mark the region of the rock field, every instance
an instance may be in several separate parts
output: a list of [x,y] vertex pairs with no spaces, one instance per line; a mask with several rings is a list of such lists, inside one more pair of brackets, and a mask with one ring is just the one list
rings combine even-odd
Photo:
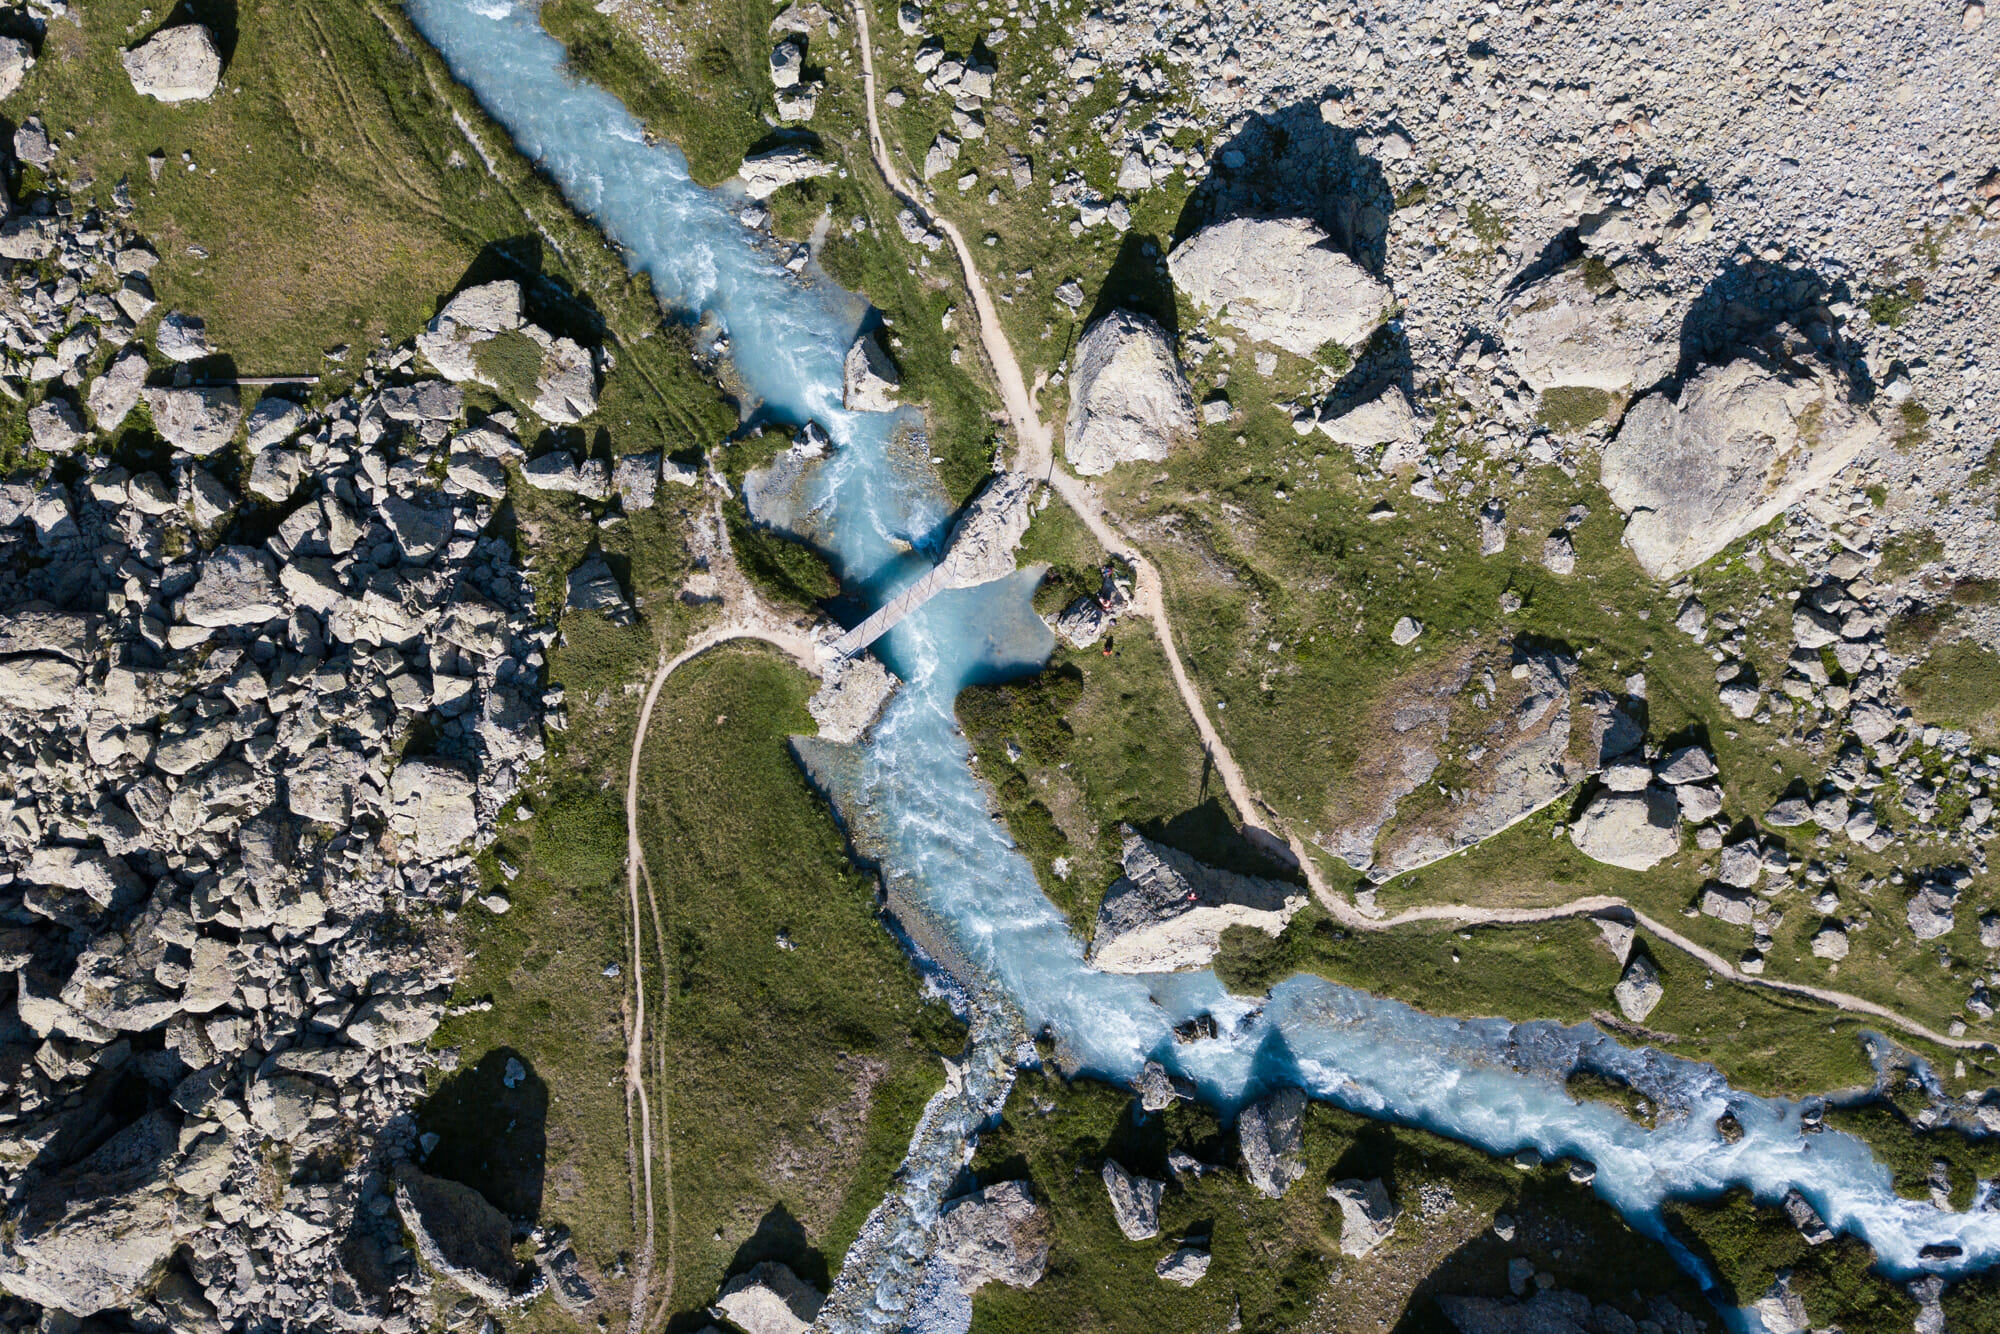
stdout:
[[[448,917],[477,890],[469,855],[485,844],[561,714],[539,671],[551,637],[507,541],[482,536],[521,449],[510,412],[467,423],[461,391],[425,373],[411,348],[372,352],[351,391],[310,411],[269,391],[245,413],[235,384],[148,373],[139,326],[152,314],[152,250],[114,218],[42,196],[41,210],[9,221],[5,371],[47,393],[31,416],[32,444],[54,463],[39,482],[0,486],[0,704],[9,777],[0,832],[5,967],[14,997],[0,1041],[0,1183],[13,1201],[0,1244],[0,1283],[46,1309],[82,1317],[110,1307],[173,1330],[274,1322],[296,1327],[411,1329],[410,1303],[429,1283],[398,1239],[399,1210],[437,1266],[447,1256],[486,1299],[504,1302],[543,1282],[513,1271],[514,1225],[464,1188],[423,1179],[411,1116],[456,964]],[[144,407],[171,451],[136,471],[78,447]],[[590,354],[550,339],[542,401],[559,421],[595,389]],[[518,288],[473,289],[498,325],[518,331]],[[200,338],[198,321],[161,319],[157,340]],[[255,461],[239,478],[220,450],[246,438]],[[601,602],[608,575],[584,567],[581,592]],[[431,730],[422,751],[401,746],[420,718]],[[102,374],[87,374],[101,343],[114,351]]]

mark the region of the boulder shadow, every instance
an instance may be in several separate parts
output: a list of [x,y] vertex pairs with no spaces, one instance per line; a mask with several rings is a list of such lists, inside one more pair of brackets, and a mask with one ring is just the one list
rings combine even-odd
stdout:
[[803,1226],[782,1201],[766,1212],[753,1232],[736,1250],[726,1271],[729,1277],[745,1272],[762,1262],[775,1261],[784,1264],[797,1276],[823,1293],[830,1290],[831,1276],[826,1256],[811,1241]]
[[[212,34],[221,57],[223,73],[226,78],[232,66],[238,43],[238,8],[236,0],[180,0],[169,13],[161,29],[191,23],[198,23],[208,28]],[[149,31],[145,37],[150,38],[153,34]]]
[[1232,820],[1219,797],[1212,796],[1195,806],[1169,817],[1134,823],[1134,828],[1149,839],[1183,851],[1200,862],[1238,874],[1304,884],[1303,872],[1289,856],[1279,856],[1276,850],[1248,835],[1245,827]]
[[508,1046],[489,1050],[476,1064],[448,1076],[416,1111],[419,1132],[438,1134],[438,1144],[420,1163],[427,1173],[473,1187],[503,1212],[519,1220],[537,1220],[543,1200],[548,1087],[524,1056]]
[[[1622,1311],[1628,1321],[1658,1319],[1660,1302],[1667,1300],[1698,1319],[1709,1314],[1699,1285],[1676,1266],[1665,1247],[1631,1232],[1588,1188],[1546,1175],[1524,1182],[1518,1194],[1500,1207],[1514,1219],[1514,1239],[1505,1241],[1489,1227],[1454,1248],[1417,1282],[1402,1312],[1391,1327],[1393,1334],[1455,1334],[1460,1327],[1446,1315],[1439,1299],[1466,1297],[1513,1301],[1508,1278],[1509,1262],[1525,1257],[1538,1272],[1552,1273],[1560,1290],[1579,1293],[1599,1306],[1610,1305]],[[1591,1321],[1587,1328],[1629,1327]],[[1531,1328],[1525,1322],[1505,1328]]]
[[1325,123],[1315,102],[1298,104],[1252,118],[1211,154],[1209,175],[1193,190],[1178,219],[1170,241],[1175,245],[1210,223],[1238,216],[1305,217],[1316,223],[1338,247],[1378,278],[1385,271],[1387,223],[1394,210],[1394,194],[1379,164],[1360,150],[1361,132]]
[[1849,397],[1865,405],[1874,397],[1874,386],[1857,347],[1837,330],[1829,305],[1854,298],[1844,279],[1830,284],[1820,274],[1802,267],[1755,260],[1727,266],[1705,285],[1683,320],[1679,341],[1680,357],[1672,387],[1678,388],[1705,366],[1726,361],[1738,352],[1763,342],[1782,324],[1791,324],[1846,378]]
[[1125,235],[1086,320],[1078,327],[1088,327],[1113,310],[1123,309],[1148,316],[1161,325],[1176,342],[1180,331],[1173,286],[1166,266],[1165,253],[1157,237],[1149,233],[1130,232]]

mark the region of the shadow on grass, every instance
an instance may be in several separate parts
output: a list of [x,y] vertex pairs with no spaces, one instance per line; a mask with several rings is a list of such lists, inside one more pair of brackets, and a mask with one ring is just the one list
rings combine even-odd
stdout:
[[501,1046],[488,1052],[474,1065],[446,1078],[417,1111],[419,1130],[438,1134],[439,1142],[422,1164],[426,1172],[473,1187],[504,1213],[531,1222],[539,1217],[543,1197],[548,1089],[531,1064],[517,1050]]

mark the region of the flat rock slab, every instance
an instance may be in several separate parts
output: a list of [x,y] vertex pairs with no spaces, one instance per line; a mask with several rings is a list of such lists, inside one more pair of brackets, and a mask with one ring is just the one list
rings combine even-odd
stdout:
[[1109,972],[1139,973],[1179,971],[1207,966],[1219,948],[1221,933],[1230,926],[1246,925],[1276,936],[1305,900],[1295,885],[1250,877],[1204,865],[1181,851],[1150,841],[1128,827],[1124,830],[1123,873],[1108,889],[1097,916],[1089,959],[1091,966]]
[[1679,850],[1680,835],[1678,802],[1670,789],[1654,785],[1638,793],[1600,792],[1570,829],[1571,840],[1579,850],[1596,861],[1636,871],[1647,871]]
[[1200,309],[1223,311],[1225,319],[1252,338],[1307,357],[1329,342],[1349,348],[1365,339],[1383,322],[1391,302],[1390,292],[1353,260],[1333,247],[1326,233],[1309,220],[1236,218],[1204,227],[1171,252],[1168,263],[1175,287]]

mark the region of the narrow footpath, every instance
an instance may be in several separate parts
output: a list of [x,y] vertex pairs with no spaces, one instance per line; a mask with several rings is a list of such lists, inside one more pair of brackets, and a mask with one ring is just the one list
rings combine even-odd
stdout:
[[[711,516],[721,547],[712,569],[722,593],[724,619],[689,639],[678,654],[660,661],[648,685],[635,727],[629,758],[625,799],[630,987],[627,1011],[625,1082],[628,1128],[628,1156],[636,1224],[641,1222],[643,1242],[636,1259],[628,1315],[628,1334],[638,1334],[663,1322],[674,1285],[674,1206],[671,1143],[666,1099],[660,1099],[658,1144],[646,1079],[648,1043],[644,941],[649,916],[661,966],[660,987],[666,987],[665,923],[639,835],[639,790],[642,753],[654,708],[668,679],[682,667],[722,645],[745,639],[777,646],[813,677],[822,674],[812,633],[799,619],[786,617],[763,602],[736,566],[718,499]],[[666,1204],[668,1241],[658,1309],[649,1310],[657,1243],[654,1171],[656,1159],[661,1169],[660,1191]],[[642,886],[649,914],[641,912]],[[655,1052],[654,1064],[663,1065],[663,1053]]]

